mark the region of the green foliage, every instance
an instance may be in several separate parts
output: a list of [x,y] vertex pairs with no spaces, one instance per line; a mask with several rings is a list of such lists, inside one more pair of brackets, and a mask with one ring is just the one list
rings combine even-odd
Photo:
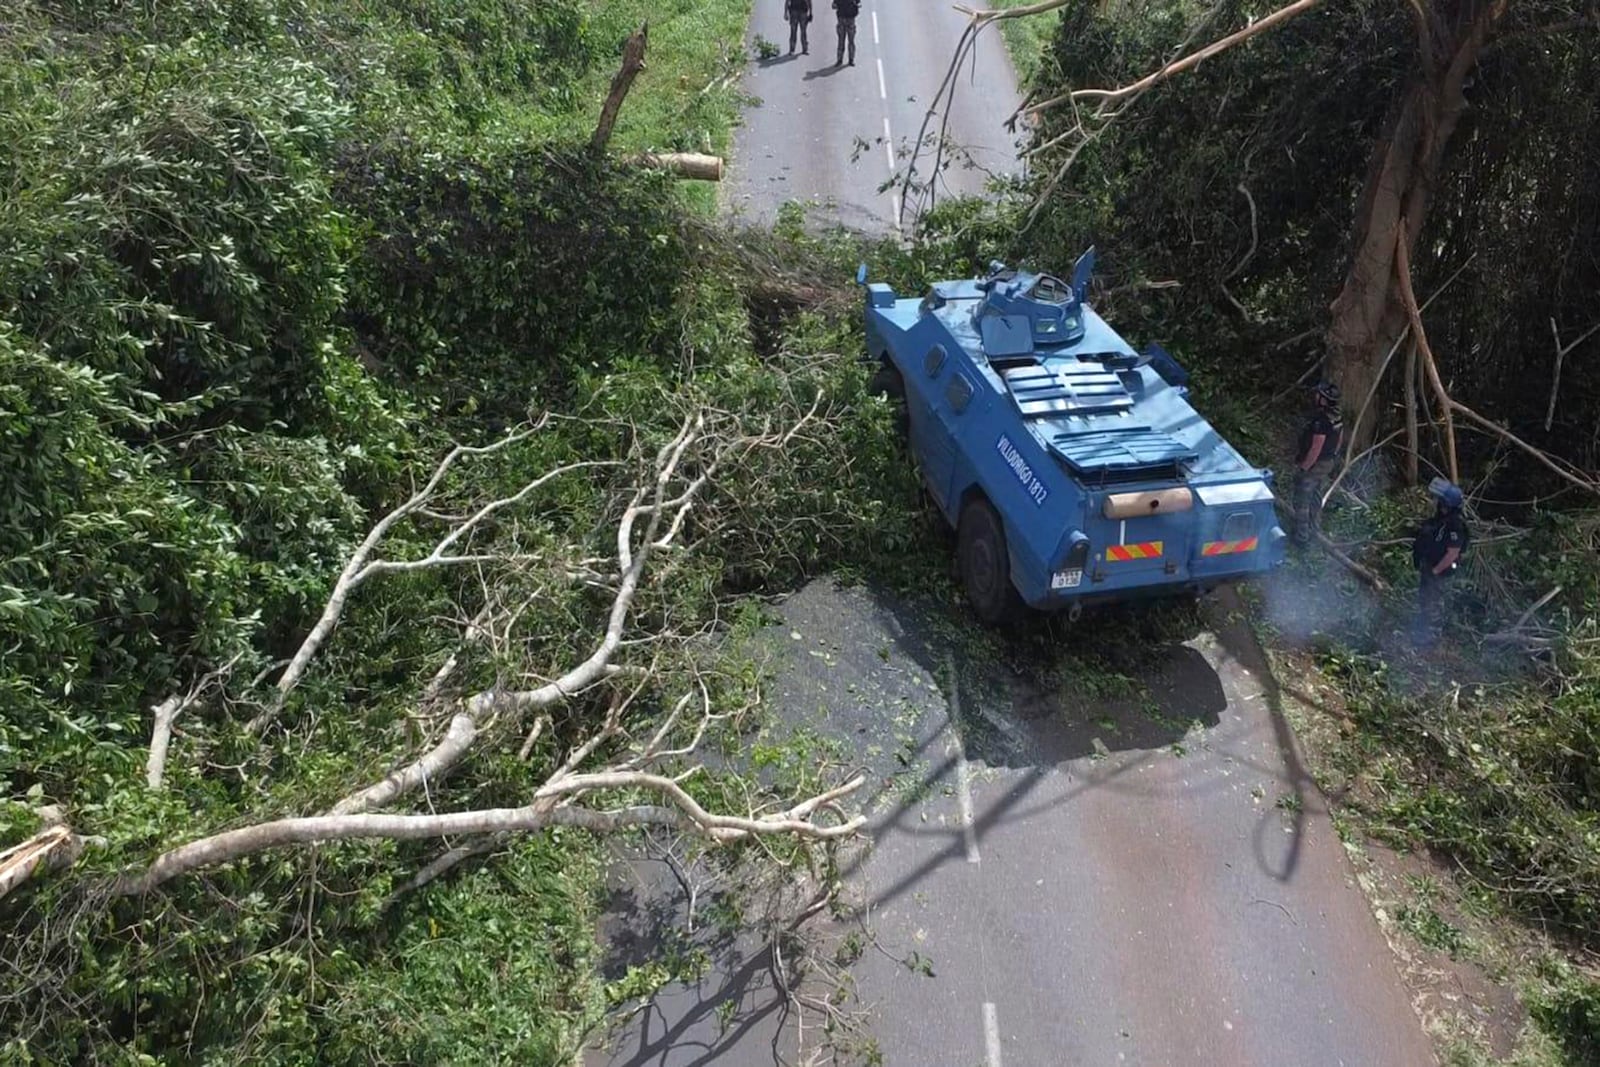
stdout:
[[355,267],[347,313],[363,353],[434,399],[440,411],[514,422],[533,410],[566,403],[566,395],[541,395],[539,387],[571,371],[607,368],[620,354],[647,351],[674,320],[675,285],[688,259],[668,178],[652,172],[607,171],[580,153],[537,148],[498,150],[481,158],[439,157],[430,152],[402,147],[368,156],[342,175],[340,198],[362,205],[368,216],[364,253]]
[[0,322],[0,542],[0,642],[7,651],[0,675],[0,782],[19,790],[39,783],[51,799],[66,800],[82,793],[85,771],[126,770],[128,749],[144,732],[137,700],[193,662],[220,661],[247,649],[254,623],[244,593],[247,563],[235,549],[239,531],[226,513],[193,494],[162,463],[158,452],[132,447],[123,437],[159,430],[154,397],[131,393],[118,378],[48,356]]
[[[868,394],[855,318],[766,305],[743,254],[691,216],[692,201],[661,175],[597,162],[580,150],[624,35],[649,13],[652,53],[615,134],[617,147],[721,148],[732,124],[745,6],[735,0],[524,4],[500,0],[247,0],[179,5],[34,0],[14,17],[0,49],[0,461],[0,842],[37,831],[40,805],[56,803],[76,831],[99,839],[73,869],[10,894],[0,952],[27,964],[0,977],[0,1060],[563,1063],[613,1002],[704,964],[685,952],[606,987],[593,940],[601,858],[593,841],[573,832],[508,843],[502,854],[407,894],[404,881],[436,855],[437,844],[370,841],[267,854],[174,883],[151,899],[106,902],[103,880],[181,841],[260,818],[315,812],[414,753],[437,726],[416,699],[489,587],[522,610],[512,647],[467,646],[454,682],[464,689],[584,656],[606,601],[565,569],[614,551],[615,502],[637,465],[700,408],[724,435],[771,433],[810,415],[786,448],[754,448],[730,458],[635,606],[639,627],[712,628],[739,590],[774,591],[834,565],[902,558],[926,531],[890,410]],[[305,635],[354,543],[431,471],[450,439],[482,441],[531,413],[559,416],[526,441],[456,470],[440,487],[439,513],[461,513],[563,462],[613,459],[618,465],[560,479],[477,535],[474,549],[518,553],[515,567],[379,575],[362,587],[268,738],[242,735],[274,667]],[[438,809],[525,803],[528,778],[560,759],[596,709],[583,700],[559,713],[526,762],[490,747],[426,795]],[[143,785],[151,705],[217,678],[181,719],[161,792]],[[753,703],[760,674],[734,655],[692,665],[720,707]],[[390,530],[381,552],[414,559],[438,538],[438,519],[419,516]],[[668,658],[629,726],[642,734],[692,666]],[[743,806],[755,785],[701,773],[686,786],[709,807]],[[815,785],[817,765],[783,756],[782,788]],[[749,723],[728,721],[718,740],[733,745]],[[747,636],[760,612],[733,611]]]
[[599,965],[594,933],[598,899],[592,891],[603,855],[582,833],[516,843],[490,867],[472,871],[415,900],[371,949],[347,938],[325,964],[334,972],[324,980],[341,987],[342,995],[316,1010],[317,1026],[327,1044],[305,1052],[325,1062],[472,1062],[558,1065],[569,1063],[583,1036],[599,1021],[606,1005],[594,985],[569,979]]
[[[1046,259],[1098,242],[1105,266],[1120,280],[1169,279],[1182,283],[1152,302],[1169,337],[1246,393],[1291,383],[1305,365],[1275,346],[1286,337],[1317,337],[1326,327],[1326,306],[1344,279],[1357,220],[1357,198],[1386,129],[1421,70],[1413,25],[1402,6],[1366,1],[1322,6],[1141,94],[1077,156],[1067,179],[1020,243]],[[1586,380],[1567,389],[1553,430],[1544,429],[1545,388],[1528,388],[1527,367],[1550,365],[1550,319],[1571,339],[1594,318],[1577,293],[1592,291],[1600,272],[1593,236],[1600,231],[1600,176],[1591,147],[1600,135],[1592,41],[1540,29],[1567,17],[1563,3],[1519,4],[1497,23],[1469,85],[1467,114],[1445,158],[1415,258],[1416,289],[1425,298],[1461,271],[1429,311],[1429,331],[1457,397],[1507,421],[1517,433],[1587,466],[1598,453],[1592,433],[1598,395]],[[1128,84],[1178,55],[1277,9],[1271,0],[1235,0],[1207,9],[1184,0],[1141,0],[1130,5],[1068,5],[1054,21],[1054,38],[1031,77],[1036,97],[1053,98],[1068,90]],[[1070,107],[1045,112],[1034,143],[1066,138],[1034,158],[1036,190],[1076,148]],[[1513,463],[1511,476],[1528,480],[1542,473]]]
[[1568,1062],[1575,1065],[1589,1065],[1600,1061],[1600,981],[1564,961],[1550,960],[1543,965],[1542,985],[1533,998],[1532,1013],[1543,1029],[1553,1036]]
[[[1008,19],[999,24],[1020,85],[1029,85],[1036,75],[1054,31],[1056,18],[1051,16]],[[1035,0],[1001,0],[993,6],[999,9],[1025,6]]]

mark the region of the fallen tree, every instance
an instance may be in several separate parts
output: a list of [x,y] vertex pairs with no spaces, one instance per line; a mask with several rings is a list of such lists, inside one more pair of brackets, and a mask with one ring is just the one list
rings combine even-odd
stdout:
[[[345,795],[326,814],[263,819],[168,848],[144,866],[122,871],[110,887],[115,895],[147,894],[180,876],[277,848],[365,838],[451,839],[450,848],[426,868],[426,882],[482,850],[472,842],[566,826],[603,834],[646,825],[668,828],[719,843],[768,834],[824,841],[854,834],[864,818],[847,815],[838,804],[864,782],[859,775],[778,807],[717,813],[692,796],[685,785],[702,772],[691,760],[710,726],[727,718],[701,683],[659,716],[639,712],[642,694],[665,684],[657,663],[622,662],[629,642],[668,643],[680,636],[662,632],[633,635],[635,602],[646,583],[671,571],[671,562],[654,573],[656,562],[681,551],[696,510],[721,468],[760,449],[782,449],[816,417],[820,397],[786,429],[741,433],[722,416],[701,410],[686,418],[673,436],[637,463],[638,477],[619,490],[613,554],[607,569],[596,559],[561,565],[569,580],[608,590],[611,599],[589,655],[540,685],[518,685],[515,679],[460,695],[443,733],[394,770]],[[325,607],[248,729],[259,734],[297,706],[288,700],[313,669],[356,589],[371,575],[471,564],[485,569],[486,604],[474,616],[463,641],[507,645],[524,606],[493,589],[495,569],[516,567],[524,554],[486,534],[492,517],[505,518],[560,476],[581,468],[612,468],[613,461],[558,465],[528,480],[518,491],[462,511],[420,561],[390,561],[374,558],[381,540],[406,521],[442,517],[429,507],[458,459],[489,456],[529,439],[541,424],[513,431],[490,445],[452,449],[417,493],[377,521],[346,563]],[[380,813],[419,791],[433,793],[460,763],[484,749],[520,747],[524,759],[556,710],[596,692],[612,693],[605,716],[566,731],[567,753],[517,806],[437,812]],[[0,856],[0,897],[41,872],[66,869],[84,852],[83,839],[57,824]],[[151,786],[168,760],[171,722],[224,672],[217,672],[186,695],[159,704],[152,732]],[[453,655],[423,690],[436,700],[456,667]]]

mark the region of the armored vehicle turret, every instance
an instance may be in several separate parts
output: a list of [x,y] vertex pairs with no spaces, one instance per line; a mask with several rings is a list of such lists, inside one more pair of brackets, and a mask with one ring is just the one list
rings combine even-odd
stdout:
[[1095,255],[1092,249],[1078,261],[1071,281],[994,264],[985,278],[935,283],[924,297],[901,298],[885,283],[868,284],[864,265],[857,278],[865,287],[865,333],[881,388],[904,403],[913,454],[930,495],[957,531],[960,570],[972,607],[986,621],[1000,621],[1026,606],[1076,613],[1087,604],[1206,589],[1266,571],[1282,561],[1286,537],[1276,520],[1270,470],[1254,468],[1188,403],[1187,373],[1157,345],[1138,353],[1084,301]]

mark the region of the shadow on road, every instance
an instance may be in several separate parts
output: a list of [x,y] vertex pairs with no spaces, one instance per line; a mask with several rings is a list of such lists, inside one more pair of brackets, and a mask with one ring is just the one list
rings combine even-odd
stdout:
[[[789,899],[746,899],[739,879],[691,857],[665,861],[659,842],[649,841],[617,849],[607,876],[609,891],[597,933],[604,952],[599,970],[609,983],[623,980],[631,969],[653,963],[684,964],[700,977],[670,982],[629,1016],[611,1021],[611,1037],[586,1050],[585,1067],[690,1067],[721,1062],[736,1048],[748,1061],[753,1047],[769,1050],[773,1064],[784,1063],[790,1050],[785,1024],[793,1005],[778,946],[786,942],[780,923],[798,909]],[[772,914],[748,914],[744,924],[727,922],[725,918],[757,903],[771,904]]]
[[[981,629],[969,622],[961,605],[817,583],[785,604],[783,628],[788,634],[776,699],[785,719],[808,714],[810,726],[849,743],[868,775],[870,792],[856,799],[870,814],[873,838],[929,841],[913,868],[874,889],[870,904],[876,908],[914,889],[944,863],[962,860],[965,846],[959,826],[927,817],[928,799],[953,795],[960,755],[990,784],[972,823],[978,843],[1000,826],[1044,818],[1088,790],[1112,790],[1137,806],[1156,798],[1151,789],[1179,789],[1161,769],[1196,745],[1208,750],[1207,765],[1257,771],[1276,783],[1251,830],[1255,862],[1274,881],[1288,881],[1295,871],[1308,810],[1320,807],[1320,798],[1296,752],[1275,679],[1230,594],[1201,609],[1181,604],[1148,604],[1087,615],[1075,626],[1058,619],[1036,619],[1007,633]],[[1231,788],[1228,775],[1207,773],[1182,783],[1182,793],[1194,800]],[[1218,730],[1229,705],[1242,698],[1264,712]]]
[[[1107,790],[1131,810],[1172,813],[1177,803],[1207,805],[1236,787],[1229,766],[1277,784],[1254,805],[1243,795],[1255,864],[1265,876],[1287,883],[1298,868],[1307,815],[1321,800],[1295,750],[1276,681],[1232,601],[1224,599],[1206,608],[1157,604],[1087,616],[1073,627],[1060,620],[1037,620],[1006,633],[976,627],[955,599],[916,598],[820,581],[791,597],[762,639],[772,651],[771,730],[777,738],[794,731],[830,738],[868,779],[851,803],[868,813],[871,843],[839,855],[839,875],[867,891],[850,902],[873,943],[897,961],[911,946],[879,942],[875,917],[912,904],[948,873],[967,870],[972,840],[987,853],[991,837],[1054,833],[1057,813]],[[784,1062],[780,1045],[795,1028],[781,966],[769,939],[749,933],[720,935],[702,918],[685,940],[687,893],[667,865],[656,860],[653,884],[613,897],[604,934],[608,980],[668,951],[706,951],[710,965],[700,980],[670,985],[632,1018],[605,1059],[587,1059],[591,1067],[675,1067],[726,1060]],[[970,834],[954,816],[958,789],[966,776],[976,776]],[[897,858],[867,866],[886,846]],[[1230,709],[1230,700],[1253,705],[1253,715]]]
[[586,1063],[611,1067],[697,1067],[718,1062],[758,1029],[771,1027],[772,1063],[783,1063],[780,1044],[789,1003],[776,977],[774,956],[768,947],[747,958],[716,959],[707,978],[693,985],[669,987],[647,1002],[628,1028],[627,1036],[603,1059],[593,1053]]
[[1161,749],[1182,741],[1195,727],[1214,728],[1228,702],[1222,684],[1207,658],[1186,642],[1202,631],[1205,623],[1186,605],[1143,604],[1136,612],[1109,610],[1070,625],[1061,619],[1031,618],[1010,631],[975,633],[965,618],[876,592],[872,598],[899,634],[898,646],[937,681],[949,705],[968,760],[993,767],[1022,768],[1056,766],[1073,760],[1119,752]]
[[[1252,835],[1252,849],[1258,866],[1277,881],[1288,882],[1298,866],[1309,808],[1323,811],[1323,798],[1302,761],[1294,734],[1284,714],[1283,695],[1285,688],[1278,681],[1253,635],[1241,622],[1222,628],[1219,635],[1230,656],[1258,679],[1265,699],[1274,741],[1283,766],[1277,773],[1278,780],[1288,789],[1287,800],[1278,802],[1278,809],[1290,819],[1287,848],[1275,859],[1267,842],[1271,830],[1267,819],[1258,820]],[[1230,591],[1223,593],[1224,604],[1237,605],[1237,596]]]
[[757,66],[764,69],[783,65],[808,57],[802,53],[789,53],[758,60]]
[[816,68],[806,72],[801,80],[808,81],[832,77],[849,68],[836,64],[820,68]]

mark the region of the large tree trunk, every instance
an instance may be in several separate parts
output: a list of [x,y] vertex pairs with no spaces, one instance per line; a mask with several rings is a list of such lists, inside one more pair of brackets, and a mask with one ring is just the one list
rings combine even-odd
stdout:
[[[1404,222],[1406,247],[1413,250],[1424,223],[1446,149],[1466,105],[1462,87],[1496,21],[1504,14],[1508,0],[1439,0],[1424,8],[1425,0],[1412,0],[1412,12],[1419,45],[1419,70],[1393,108],[1374,153],[1357,207],[1352,261],[1340,294],[1332,304],[1329,336],[1329,373],[1350,396],[1363,397],[1370,391],[1385,355],[1408,323],[1396,283],[1395,255],[1399,228]],[[1366,418],[1351,430],[1354,446],[1362,447],[1375,437],[1376,419]]]

